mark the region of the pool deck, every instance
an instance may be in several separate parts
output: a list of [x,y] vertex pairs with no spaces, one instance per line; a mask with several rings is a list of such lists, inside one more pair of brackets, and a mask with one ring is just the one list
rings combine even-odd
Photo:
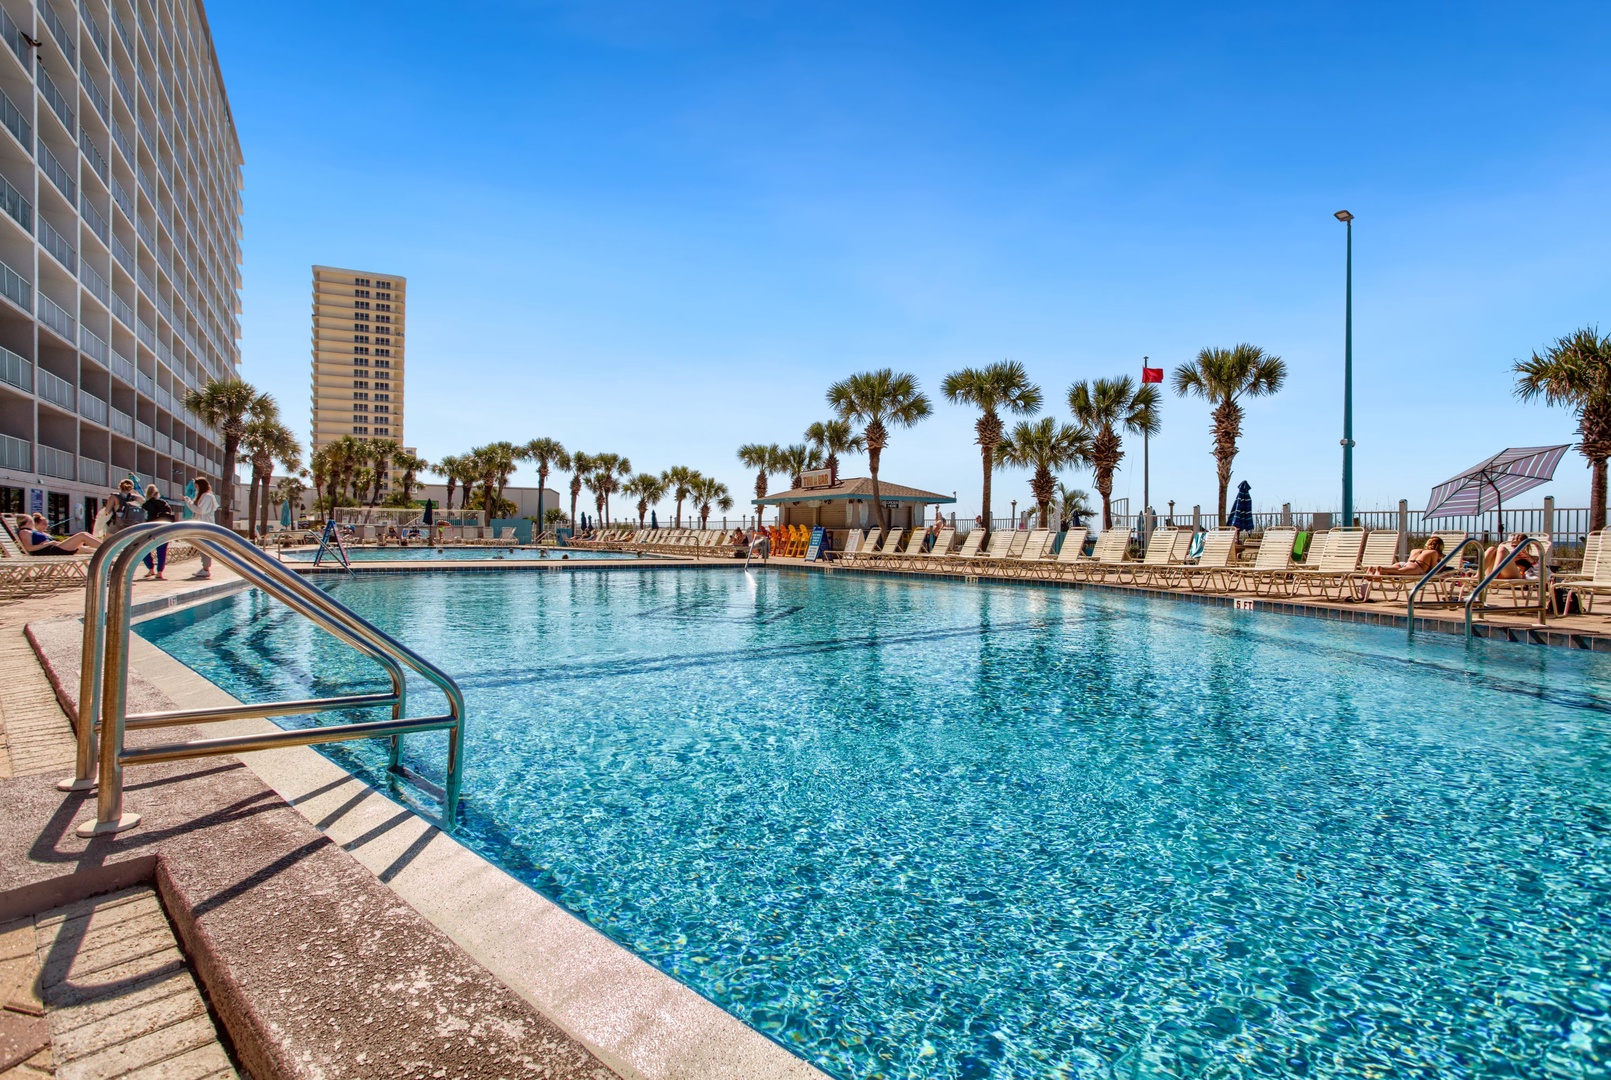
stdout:
[[[144,1037],[172,1026],[182,1053],[216,1065],[220,1052],[258,1078],[435,1075],[667,1080],[815,1080],[823,1074],[453,841],[401,803],[351,776],[307,746],[143,767],[130,773],[126,802],[146,820],[119,837],[79,840],[72,827],[93,814],[93,798],[57,791],[53,782],[71,772],[82,593],[65,590],[0,606],[0,778],[0,926],[31,920],[37,934],[125,889],[159,906],[172,926],[186,971],[207,1002],[209,1024],[177,997],[163,1008],[186,1013],[171,1026],[132,998],[115,1028],[124,1044],[167,1045]],[[1124,585],[866,569],[776,558],[765,564],[774,570],[1117,591],[1278,614],[1404,628],[1403,603],[1343,603]],[[132,654],[131,710],[228,704],[229,695],[137,637]],[[363,563],[357,573],[742,570],[738,559],[631,560]],[[1604,614],[1560,618],[1538,628],[1531,613],[1489,611],[1476,624],[1477,635],[1500,641],[1611,651],[1611,622]],[[217,598],[246,586],[217,569],[213,581],[140,582],[135,589],[137,618]],[[1417,618],[1417,629],[1461,634],[1464,613],[1439,610]],[[268,720],[209,725],[207,735],[265,730]],[[64,1037],[52,1042],[59,1060],[67,1061],[76,1044]],[[51,1017],[47,1000],[45,1022],[72,1031],[70,1016]],[[130,743],[171,735],[135,732]],[[313,576],[346,571],[297,567]]]

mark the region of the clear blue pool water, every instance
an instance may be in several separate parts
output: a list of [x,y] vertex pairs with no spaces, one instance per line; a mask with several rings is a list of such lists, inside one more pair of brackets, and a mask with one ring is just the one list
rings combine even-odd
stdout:
[[[583,561],[602,559],[635,559],[640,556],[632,553],[610,552],[588,549],[574,549],[507,547],[445,547],[439,550],[430,546],[412,546],[406,547],[395,546],[383,548],[356,547],[346,549],[351,562],[390,561]],[[283,559],[289,562],[312,562],[316,550],[285,551]],[[321,564],[331,562],[328,555]]]
[[[327,583],[340,599],[457,674],[471,706],[464,841],[624,945],[835,1076],[847,1078],[1214,1077],[1601,1077],[1611,1073],[1611,676],[1605,657],[1424,635],[1409,646],[1399,632],[1087,592],[809,574],[686,570],[360,577]],[[379,685],[372,669],[263,598],[246,594],[142,624],[140,633],[245,699]],[[377,778],[381,745],[334,751],[353,770]],[[411,762],[440,774],[440,746],[414,736]]]

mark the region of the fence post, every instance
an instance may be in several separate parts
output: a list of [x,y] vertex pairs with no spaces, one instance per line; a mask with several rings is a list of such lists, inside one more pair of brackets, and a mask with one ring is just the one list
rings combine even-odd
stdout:
[[1546,496],[1543,501],[1543,524],[1542,532],[1546,535],[1552,536],[1554,531],[1554,519],[1555,501],[1553,496]]
[[1194,504],[1193,509],[1193,531],[1201,531],[1201,509],[1200,504]]
[[1408,501],[1400,498],[1398,505],[1398,537],[1396,551],[1396,558],[1400,561],[1406,560],[1408,555]]
[[1280,522],[1282,526],[1287,527],[1293,525],[1292,511],[1290,502],[1284,502],[1282,506]]

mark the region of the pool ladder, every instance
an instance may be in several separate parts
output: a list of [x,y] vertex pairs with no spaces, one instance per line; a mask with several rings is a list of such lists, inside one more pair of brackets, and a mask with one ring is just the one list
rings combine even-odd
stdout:
[[[227,528],[197,521],[143,524],[117,533],[97,548],[87,570],[75,775],[57,784],[61,790],[97,790],[97,818],[78,827],[81,837],[115,833],[137,825],[141,816],[122,810],[123,767],[280,747],[376,738],[390,738],[388,775],[406,780],[442,801],[441,829],[452,832],[462,783],[464,707],[463,695],[453,678]],[[129,714],[127,710],[132,575],[143,557],[162,543],[183,540],[222,563],[246,581],[381,665],[391,679],[389,692],[224,707]],[[128,730],[389,706],[391,719],[295,729],[128,748],[123,743]],[[436,730],[448,732],[445,785],[439,787],[401,763],[401,735]],[[445,715],[406,719],[406,668],[415,672],[444,692],[449,710]]]

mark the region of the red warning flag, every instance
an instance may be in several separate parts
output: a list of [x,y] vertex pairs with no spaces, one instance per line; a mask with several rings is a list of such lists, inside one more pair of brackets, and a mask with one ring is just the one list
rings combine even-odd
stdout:
[[1143,366],[1142,379],[1143,384],[1154,383],[1162,383],[1164,379],[1164,369],[1160,367],[1156,368]]

